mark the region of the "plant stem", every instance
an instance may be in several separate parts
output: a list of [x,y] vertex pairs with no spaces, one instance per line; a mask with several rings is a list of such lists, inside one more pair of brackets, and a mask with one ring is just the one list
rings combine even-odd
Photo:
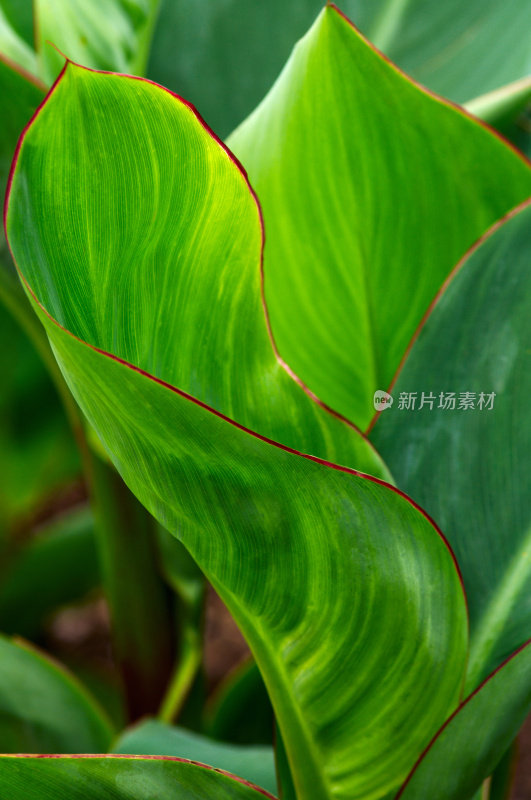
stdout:
[[159,719],[166,723],[172,723],[177,719],[191,688],[201,662],[202,647],[199,629],[190,624],[183,629],[181,634],[179,658],[176,662],[173,676],[161,704],[158,714]]
[[172,635],[173,625],[169,609],[169,599],[158,569],[154,532],[154,520],[129,490],[113,467],[93,455],[91,486],[104,585],[111,616],[115,656],[122,676],[129,718],[134,720],[145,714],[152,714],[157,711],[171,673],[172,661]]

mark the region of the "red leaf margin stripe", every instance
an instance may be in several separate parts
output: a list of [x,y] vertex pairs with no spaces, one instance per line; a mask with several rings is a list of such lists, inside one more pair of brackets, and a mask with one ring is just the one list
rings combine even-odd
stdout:
[[466,699],[462,702],[441,727],[421,754],[399,791],[394,800],[400,800],[419,766],[439,738],[452,721],[460,712],[482,689],[489,682],[510,662],[524,650],[528,647],[531,647],[531,639],[529,639],[500,664]]
[[[19,268],[12,251],[7,233],[7,220],[11,187],[22,145],[28,131],[50,98],[70,63],[81,66],[67,59],[65,65],[48,93],[22,132],[16,148],[8,179],[4,209],[4,230],[11,254],[19,276],[36,304],[52,323],[81,344],[141,375],[220,418],[225,422],[263,442],[298,457],[313,461],[323,466],[353,475],[383,486],[403,498],[425,517],[442,540],[451,555],[461,586],[466,605],[468,609],[463,579],[457,560],[448,540],[431,516],[405,493],[380,478],[308,454],[274,441],[228,417],[197,398],[127,361],[80,338],[60,324],[41,303]],[[219,145],[239,170],[247,184],[261,214],[259,201],[249,182],[245,169],[225,144],[220,140],[203,119],[192,104],[168,89],[148,79],[116,72],[109,73],[104,70],[95,70],[82,67],[90,72],[97,72],[101,74],[114,75],[132,80],[142,81],[165,91],[192,111],[205,130]],[[350,426],[356,427],[342,416],[336,415]],[[293,375],[288,367],[289,374]]]
[[258,793],[272,800],[278,800],[275,796],[263,789],[242,778],[224,770],[199,762],[172,756],[144,755],[108,754],[27,754],[23,753],[19,754],[0,754],[0,758],[27,759],[77,759],[81,760],[104,759],[114,759],[144,761],[165,761],[181,763],[202,768],[219,774],[229,778],[254,790]]
[[[468,249],[449,274],[428,307],[414,333],[407,347],[386,392],[391,393],[403,369],[412,349],[422,330],[427,323],[437,305],[450,285],[472,255],[508,221],[526,209],[531,206],[531,197],[515,207],[489,227],[485,233]],[[368,437],[383,411],[376,411],[365,433]],[[528,162],[531,168],[531,161]]]

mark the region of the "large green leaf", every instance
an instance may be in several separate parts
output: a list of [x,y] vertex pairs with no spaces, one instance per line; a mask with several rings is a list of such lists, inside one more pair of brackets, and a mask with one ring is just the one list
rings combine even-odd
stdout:
[[432,298],[462,253],[499,217],[531,193],[531,166],[488,130],[461,111],[420,89],[375,51],[333,7],[327,7],[297,47],[280,78],[259,108],[229,139],[230,146],[245,165],[263,207],[267,239],[265,254],[265,291],[273,332],[281,355],[323,401],[364,427],[373,415],[373,393],[388,386],[408,342]]
[[149,755],[165,755],[194,760],[239,776],[254,784],[263,788],[272,793],[276,793],[276,778],[273,751],[271,747],[257,746],[242,746],[220,743],[182,728],[174,727],[152,720],[146,720],[139,725],[125,732],[113,746],[113,753]]
[[11,800],[145,800],[153,798],[166,798],[176,800],[250,800],[273,796],[258,787],[254,787],[243,780],[203,765],[171,758],[110,756],[106,757],[57,757],[5,756],[0,758],[0,791]]
[[[529,268],[531,252],[531,207],[529,203],[494,232],[465,259],[438,300],[411,349],[393,389],[394,405],[379,417],[372,436],[393,469],[399,483],[439,521],[451,541],[463,573],[469,604],[472,634],[469,673],[470,689],[529,637],[531,630],[531,474],[529,456],[531,449],[531,426],[527,399],[531,393],[529,308],[531,303],[531,282]],[[400,409],[400,392],[418,392],[415,410]],[[456,411],[440,408],[440,393],[456,392]],[[492,410],[478,408],[480,393],[496,393]],[[459,409],[459,395],[473,391],[475,408]],[[419,409],[422,392],[434,395],[436,401]]]
[[[452,556],[431,522],[405,497],[382,482],[272,442],[264,433],[373,467],[361,436],[310,400],[272,356],[260,298],[258,209],[239,168],[187,105],[155,85],[143,81],[87,71],[70,65],[21,141],[5,218],[10,244],[69,385],[128,485],[161,523],[182,540],[231,611],[248,640],[262,672],[277,715],[300,800],[379,798],[397,784],[456,700],[463,677],[467,626],[462,589]],[[241,426],[242,421],[260,426],[260,436]]]
[[[161,88],[148,88],[148,83],[89,72],[70,63],[50,102],[44,106],[30,135],[38,144],[30,170],[44,169],[41,192],[31,194],[31,216],[47,251],[54,254],[54,275],[45,266],[47,254],[38,255],[28,236],[24,238],[26,276],[35,292],[60,323],[90,343],[143,367],[155,376],[173,384],[248,427],[289,446],[381,476],[389,475],[371,445],[348,423],[326,410],[298,385],[276,355],[271,344],[261,293],[261,262],[262,232],[259,209],[243,174],[189,107]],[[67,250],[56,247],[70,224],[84,235],[69,237]],[[87,301],[91,296],[99,311],[88,312]],[[88,212],[84,198],[99,197]],[[132,155],[136,152],[145,154],[142,166]],[[53,131],[53,147],[42,146]],[[113,110],[123,106],[124,120]]]
[[47,42],[51,42],[68,56],[79,61],[88,67],[107,69],[136,74],[143,74],[146,65],[151,35],[156,16],[159,0],[59,0],[36,0],[35,7],[37,42],[40,64],[40,73],[48,84],[57,76],[65,59]]
[[0,752],[35,752],[42,753],[65,752],[103,752],[108,749],[112,732],[108,722],[87,692],[62,668],[28,646],[0,637]]
[[[194,0],[162,0],[149,66],[149,75],[159,82],[179,92],[194,102],[218,132],[225,136],[249,114],[267,92],[280,71],[297,39],[306,31],[324,5],[324,0],[267,0]],[[531,25],[531,14],[527,0],[470,0],[465,4],[458,0],[441,3],[437,0],[344,0],[338,4],[371,40],[406,71],[430,88],[458,102],[466,102],[531,73],[531,60],[528,31]],[[393,118],[390,114],[388,123],[393,128]]]
[[473,694],[463,703],[439,733],[420,760],[396,799],[406,800],[467,800],[495,768],[531,708],[531,644],[527,644],[506,662]]

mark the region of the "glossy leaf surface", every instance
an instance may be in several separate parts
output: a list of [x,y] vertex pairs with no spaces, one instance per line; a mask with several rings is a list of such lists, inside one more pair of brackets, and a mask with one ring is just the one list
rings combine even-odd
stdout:
[[513,656],[482,685],[458,710],[434,741],[421,760],[397,799],[410,800],[467,800],[486,778],[491,774],[522,724],[531,707],[531,685],[529,679],[531,668],[531,646],[529,644]]
[[[162,0],[149,66],[149,76],[183,94],[198,106],[209,122],[222,135],[226,135],[240,123],[262,99],[278,75],[295,43],[311,25],[324,5],[323,0],[270,0],[266,3],[240,0]],[[342,0],[338,5],[371,40],[409,74],[432,89],[457,102],[464,102],[530,74],[531,62],[529,46],[530,12],[527,0],[471,0],[465,5],[458,0],[441,3],[436,0]]]
[[[433,525],[410,501],[385,484],[288,449],[242,427],[217,409],[289,440],[358,459],[360,436],[310,400],[271,356],[260,303],[259,257],[260,237],[257,208],[237,165],[186,105],[162,89],[143,81],[86,71],[70,65],[23,139],[13,173],[7,215],[7,232],[18,266],[38,298],[33,300],[70,387],[125,480],[155,517],[183,542],[233,614],[253,650],[273,702],[301,800],[379,798],[398,781],[456,701],[464,668],[467,627],[462,589],[451,554]],[[340,443],[331,435],[336,425],[344,431]],[[120,286],[121,303],[113,302]]]
[[65,59],[47,42],[51,42],[70,58],[77,60],[87,67],[137,74],[142,74],[146,64],[152,29],[155,21],[158,5],[158,0],[68,0],[35,0],[35,13],[40,72],[44,80],[49,84],[55,79],[63,65]]
[[259,107],[229,139],[229,144],[245,165],[263,208],[267,238],[265,254],[265,291],[273,332],[281,355],[320,398],[364,428],[373,414],[373,393],[388,386],[406,347],[427,306],[458,259],[489,225],[531,193],[531,167],[492,133],[460,111],[420,89],[377,53],[336,9],[327,7],[295,50],[282,75]]
[[148,720],[125,732],[113,747],[113,753],[148,755],[165,755],[194,760],[231,773],[267,790],[272,793],[276,793],[276,778],[273,751],[271,747],[257,746],[239,746],[216,742],[206,737],[179,727],[171,726],[152,720]]
[[75,679],[53,662],[28,646],[0,637],[0,752],[100,752],[108,749],[112,732],[110,725],[96,704]]
[[[245,425],[284,444],[378,475],[388,474],[371,445],[354,428],[327,411],[305,393],[278,360],[271,345],[261,297],[261,257],[262,233],[258,206],[241,171],[188,106],[163,89],[138,80],[85,71],[71,64],[31,132],[39,144],[54,134],[53,146],[37,148],[29,169],[44,170],[42,191],[31,198],[31,215],[45,250],[37,251],[25,236],[26,279],[58,322],[92,344],[136,364],[157,377],[175,385]],[[68,249],[57,254],[57,245],[69,226],[83,235],[69,237]],[[53,276],[48,271],[46,254],[55,251]],[[88,296],[98,305],[98,312],[87,311]],[[83,136],[71,136],[72,129],[84,130]],[[135,150],[143,155],[139,165],[133,156]],[[119,305],[112,286],[120,287]],[[57,126],[56,107],[61,115],[61,127]],[[88,199],[99,198],[87,208]],[[117,150],[125,157],[115,159]]]
[[[372,436],[396,475],[399,485],[440,521],[453,546],[463,573],[471,617],[471,651],[468,682],[471,689],[530,636],[531,624],[531,474],[529,468],[531,429],[527,400],[531,392],[529,307],[531,303],[529,264],[531,253],[531,209],[528,205],[492,233],[461,265],[434,307],[412,347],[392,391],[396,403],[377,420]],[[417,392],[416,409],[408,410],[398,408],[400,392]],[[440,393],[455,392],[456,410],[440,407]],[[460,393],[472,392],[472,407],[460,408]],[[480,393],[496,393],[491,408],[480,400]],[[420,410],[421,393],[434,394],[433,409],[427,401]]]
[[260,789],[250,786],[238,778],[207,768],[202,765],[178,760],[134,757],[70,757],[39,758],[35,757],[0,757],[0,789],[13,800],[145,800],[149,798],[167,798],[171,800],[250,800],[273,796]]

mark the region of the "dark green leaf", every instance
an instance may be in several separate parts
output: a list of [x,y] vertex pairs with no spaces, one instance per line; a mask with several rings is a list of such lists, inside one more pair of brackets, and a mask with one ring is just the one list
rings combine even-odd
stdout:
[[467,800],[496,767],[502,753],[508,748],[518,727],[522,724],[531,706],[531,685],[529,678],[531,667],[531,645],[528,644],[513,656],[484,683],[458,710],[437,736],[416,767],[402,791],[397,795],[397,800]]
[[[372,436],[393,470],[400,485],[439,521],[455,551],[463,573],[470,611],[471,643],[468,684],[471,689],[530,636],[531,624],[531,472],[528,465],[531,448],[531,419],[528,406],[531,389],[529,309],[531,305],[531,283],[529,267],[531,252],[531,207],[529,203],[494,232],[462,262],[421,329],[393,388],[394,404],[379,417]],[[418,392],[415,410],[400,409],[400,392]],[[456,392],[456,410],[439,407],[441,393]],[[491,410],[478,407],[480,393],[496,393]],[[470,391],[474,408],[459,409],[459,395]],[[422,391],[436,399],[419,409]]]
[[[219,687],[212,701],[209,709],[207,730],[214,738],[240,743],[271,743],[273,735],[273,714],[268,695],[261,676],[253,659],[237,666]],[[249,708],[253,708],[253,714],[249,715]]]
[[108,749],[112,732],[109,723],[93,700],[77,681],[56,664],[28,646],[0,637],[0,752],[35,752],[42,753],[65,752],[104,752]]

